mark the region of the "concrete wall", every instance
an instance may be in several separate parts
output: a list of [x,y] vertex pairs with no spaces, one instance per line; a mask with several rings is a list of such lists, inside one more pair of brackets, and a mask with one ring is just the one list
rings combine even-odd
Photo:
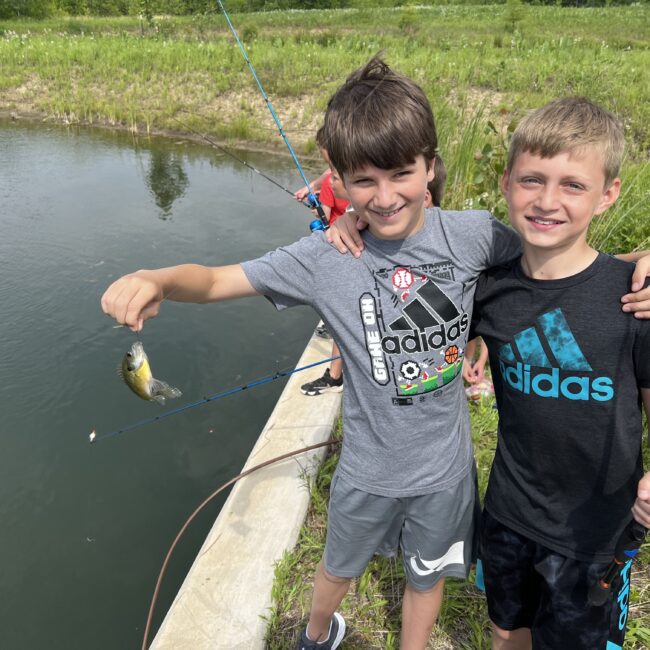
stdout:
[[[155,650],[263,650],[266,625],[262,618],[270,607],[274,563],[288,550],[294,547],[309,504],[305,474],[314,474],[325,453],[325,448],[271,465],[243,478],[235,485],[177,595],[151,647]],[[291,376],[276,406],[249,457],[244,469],[291,451],[328,439],[340,410],[341,393],[314,397],[301,395],[300,385],[323,374],[326,364]],[[303,366],[331,356],[331,340],[312,337],[297,366]]]

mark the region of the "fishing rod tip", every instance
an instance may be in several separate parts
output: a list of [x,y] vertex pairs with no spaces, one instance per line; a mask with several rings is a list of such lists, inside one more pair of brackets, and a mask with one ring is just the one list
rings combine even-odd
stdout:
[[96,431],[93,429],[89,435],[89,441],[91,444],[95,441],[96,437]]

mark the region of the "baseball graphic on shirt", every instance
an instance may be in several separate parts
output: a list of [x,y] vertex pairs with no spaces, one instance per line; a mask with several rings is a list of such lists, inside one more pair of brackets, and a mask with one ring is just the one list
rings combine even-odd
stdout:
[[413,275],[408,269],[401,267],[396,269],[392,276],[392,283],[396,290],[404,290],[409,289],[412,285],[414,280]]

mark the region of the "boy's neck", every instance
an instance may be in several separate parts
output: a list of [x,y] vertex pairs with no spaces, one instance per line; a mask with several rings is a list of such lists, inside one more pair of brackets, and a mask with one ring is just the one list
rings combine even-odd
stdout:
[[532,279],[545,280],[555,280],[570,277],[579,273],[589,267],[598,256],[598,252],[586,243],[577,250],[574,248],[564,251],[540,249],[523,243],[523,254],[521,260],[521,265],[525,274]]

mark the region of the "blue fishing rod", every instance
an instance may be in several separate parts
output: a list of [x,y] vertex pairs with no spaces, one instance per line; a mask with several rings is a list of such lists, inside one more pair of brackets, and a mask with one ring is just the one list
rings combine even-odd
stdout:
[[308,203],[317,211],[319,218],[310,223],[310,230],[325,230],[329,225],[327,218],[319,201],[315,194],[312,192],[310,184],[300,164],[276,114],[271,102],[264,90],[253,66],[221,0],[216,0],[219,6],[239,47],[269,110],[274,120],[279,132],[285,143],[302,178],[309,193],[307,199]]
[[302,371],[341,358],[338,356],[334,356],[323,360],[299,367],[281,370],[271,375],[266,376],[253,381],[175,408],[158,415],[141,420],[105,434],[98,435],[94,429],[90,434],[89,439],[90,443],[95,443],[155,422],[192,409],[200,406],[263,384],[269,383],[278,379],[289,376]]

